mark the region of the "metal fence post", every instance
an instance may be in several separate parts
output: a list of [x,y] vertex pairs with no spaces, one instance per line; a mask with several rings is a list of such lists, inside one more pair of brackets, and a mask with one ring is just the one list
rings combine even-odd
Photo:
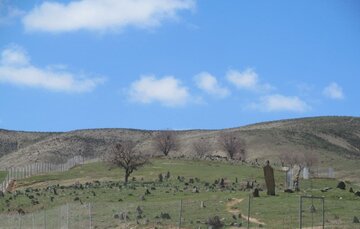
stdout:
[[91,207],[91,203],[89,203],[89,217],[90,223],[89,221],[90,224],[89,229],[93,228],[92,227],[92,214]]
[[249,194],[248,207],[248,211],[247,224],[247,228],[249,229],[250,227],[250,214],[251,200],[251,194]]
[[180,200],[180,205],[179,220],[179,224],[178,228],[180,229],[181,228],[182,218],[182,200]]
[[299,207],[299,228],[302,229],[302,196],[300,196]]

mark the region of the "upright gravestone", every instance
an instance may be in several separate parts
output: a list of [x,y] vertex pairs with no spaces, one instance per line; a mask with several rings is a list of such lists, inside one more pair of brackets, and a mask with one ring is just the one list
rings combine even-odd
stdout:
[[266,166],[263,167],[264,174],[267,190],[267,195],[275,195],[275,187],[274,172],[273,168],[270,165],[268,160],[266,163]]
[[291,168],[287,170],[286,173],[286,188],[289,189],[293,189],[293,172],[292,168]]
[[309,171],[308,167],[304,167],[303,170],[303,179],[309,179]]

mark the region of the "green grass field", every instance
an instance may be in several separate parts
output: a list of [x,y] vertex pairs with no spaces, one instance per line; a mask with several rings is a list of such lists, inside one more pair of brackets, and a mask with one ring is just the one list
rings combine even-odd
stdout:
[[0,171],[0,182],[1,184],[4,180],[7,174],[7,172],[5,171]]
[[[139,205],[143,211],[144,217],[138,220],[140,227],[149,228],[149,225],[156,225],[160,228],[169,228],[179,223],[180,201],[183,200],[182,225],[186,228],[206,228],[204,223],[209,217],[217,215],[228,225],[235,223],[246,225],[245,220],[248,210],[248,199],[250,190],[244,190],[247,181],[255,181],[262,190],[259,198],[251,198],[251,204],[250,215],[258,221],[265,223],[264,228],[296,228],[298,224],[299,207],[299,195],[325,196],[325,221],[328,228],[356,228],[352,221],[354,216],[360,217],[360,198],[349,192],[349,187],[353,187],[355,191],[360,190],[359,186],[347,183],[347,190],[336,189],[337,181],[333,179],[321,179],[305,180],[301,182],[301,192],[289,194],[283,192],[284,172],[275,171],[275,178],[277,186],[277,196],[267,196],[263,176],[262,168],[245,165],[221,162],[157,159],[150,164],[134,172],[130,183],[126,186],[122,183],[123,177],[122,169],[110,169],[101,162],[82,165],[63,173],[54,173],[28,178],[17,182],[17,192],[7,193],[4,198],[0,198],[0,212],[5,213],[17,211],[21,209],[27,213],[38,214],[45,209],[50,214],[54,214],[54,224],[57,214],[66,203],[77,208],[91,202],[92,206],[93,222],[99,228],[116,227],[120,221],[114,218],[115,213],[125,210],[129,212],[130,218],[128,223],[136,224],[136,209]],[[304,225],[308,227],[321,224],[321,203],[317,201],[305,200],[304,205]],[[159,182],[157,177],[160,173],[165,174],[170,171],[170,179]],[[170,214],[171,219],[158,219],[162,211]],[[214,180],[225,179],[225,187],[221,188]],[[317,210],[312,214],[309,209],[312,203]],[[320,192],[324,187],[333,187],[328,192]],[[86,224],[86,210],[84,210],[83,224]],[[200,201],[204,201],[206,207],[200,208]],[[179,181],[177,176],[184,177],[184,181]],[[251,225],[258,226],[255,220]],[[195,194],[194,187],[200,192]],[[145,195],[147,189],[151,194]],[[81,224],[77,218],[77,224]]]

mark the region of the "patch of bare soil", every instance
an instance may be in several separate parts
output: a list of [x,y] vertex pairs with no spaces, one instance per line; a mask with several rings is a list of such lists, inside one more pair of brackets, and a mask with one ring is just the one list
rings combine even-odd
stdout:
[[[230,213],[234,215],[238,215],[240,214],[240,210],[233,207],[236,205],[242,202],[243,200],[244,199],[239,199],[233,198],[233,199],[229,201],[226,205],[226,210]],[[251,217],[250,216],[249,221],[252,223],[264,225],[266,224],[255,218]],[[249,218],[246,215],[242,214],[241,214],[241,217],[246,220]],[[235,228],[234,226],[233,228]]]

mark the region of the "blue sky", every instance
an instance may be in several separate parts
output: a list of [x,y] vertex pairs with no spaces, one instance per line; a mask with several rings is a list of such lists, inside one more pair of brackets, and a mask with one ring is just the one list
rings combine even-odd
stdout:
[[359,116],[360,54],[360,1],[321,0],[315,1],[246,1],[232,0],[226,1],[204,0],[55,0],[51,1],[33,0],[0,0],[0,128],[19,130],[46,131],[63,131],[87,128],[191,129],[213,129],[233,127],[264,121],[302,117],[329,115]]

